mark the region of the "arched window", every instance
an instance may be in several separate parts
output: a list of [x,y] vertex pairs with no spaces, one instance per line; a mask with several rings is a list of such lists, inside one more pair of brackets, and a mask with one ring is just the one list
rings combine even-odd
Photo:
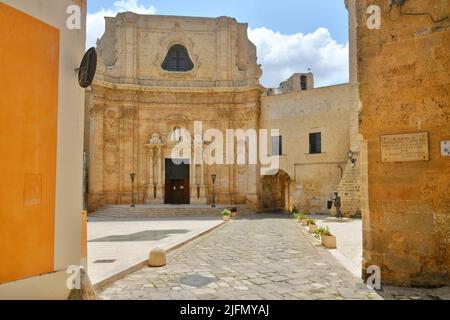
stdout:
[[304,75],[302,75],[301,78],[301,90],[307,90],[307,77]]
[[162,65],[162,68],[167,71],[178,72],[186,72],[191,70],[194,68],[194,64],[190,58],[187,50],[184,46],[180,45],[175,45],[170,48],[164,61]]

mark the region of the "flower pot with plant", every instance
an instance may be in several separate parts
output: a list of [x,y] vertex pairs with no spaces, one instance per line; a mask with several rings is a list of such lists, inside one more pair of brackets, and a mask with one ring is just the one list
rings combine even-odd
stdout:
[[316,236],[314,236],[318,239],[321,239],[322,245],[329,249],[336,249],[337,247],[336,237],[335,236],[331,234],[329,227],[328,226],[325,228],[321,227],[316,230]]
[[304,214],[300,213],[297,215],[297,219],[299,223],[302,223],[305,218]]
[[318,228],[318,227],[315,220],[313,219],[309,219],[309,233],[314,234],[315,234],[315,233]]
[[233,217],[236,217],[238,214],[238,209],[235,207],[234,207],[230,209],[231,213],[232,218]]
[[230,210],[226,209],[222,211],[223,220],[225,221],[229,221],[231,217],[232,213]]
[[302,222],[302,226],[306,226],[305,227],[309,226],[310,219],[306,218],[306,216],[304,216],[304,218],[300,221]]
[[297,219],[298,220],[300,215],[301,215],[300,211],[295,207],[294,207],[291,212],[292,212],[294,219]]

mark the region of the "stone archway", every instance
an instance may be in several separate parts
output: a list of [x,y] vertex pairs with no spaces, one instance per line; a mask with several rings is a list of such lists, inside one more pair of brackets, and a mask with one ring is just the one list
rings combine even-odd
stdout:
[[262,181],[262,206],[264,210],[281,210],[290,211],[290,187],[292,180],[288,174],[284,170],[279,170],[277,174],[269,176],[265,176]]

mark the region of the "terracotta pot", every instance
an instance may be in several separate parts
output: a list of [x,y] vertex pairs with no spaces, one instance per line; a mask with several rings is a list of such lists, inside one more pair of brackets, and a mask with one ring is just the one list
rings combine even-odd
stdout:
[[321,238],[322,245],[326,247],[327,248],[332,249],[336,249],[337,247],[336,237],[332,235],[330,236],[322,235]]
[[314,234],[315,234],[316,230],[318,229],[317,225],[312,225],[312,223],[309,227],[309,233]]
[[224,215],[223,218],[224,221],[227,222],[229,221],[231,217],[229,216]]
[[308,226],[309,224],[308,220],[302,220],[302,226]]

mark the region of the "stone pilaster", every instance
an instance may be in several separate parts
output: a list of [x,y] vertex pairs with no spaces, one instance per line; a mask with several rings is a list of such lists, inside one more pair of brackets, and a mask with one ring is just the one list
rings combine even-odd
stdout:
[[164,195],[163,174],[163,166],[162,159],[163,155],[162,150],[162,146],[157,146],[156,152],[157,162],[157,175],[156,196],[156,200],[154,200],[158,203],[164,203]]
[[154,178],[154,157],[155,153],[153,147],[150,147],[148,151],[148,176],[147,195],[146,203],[150,203],[154,200],[155,196],[154,187],[155,189]]
[[90,110],[91,121],[90,122],[90,140],[89,175],[89,186],[88,205],[90,210],[95,210],[105,205],[103,179],[104,167],[103,169],[104,159],[104,118],[105,106],[102,104],[98,104],[94,102],[94,104]]
[[198,199],[198,192],[197,173],[196,171],[197,167],[195,161],[191,161],[190,168],[190,200],[191,204],[196,203]]

